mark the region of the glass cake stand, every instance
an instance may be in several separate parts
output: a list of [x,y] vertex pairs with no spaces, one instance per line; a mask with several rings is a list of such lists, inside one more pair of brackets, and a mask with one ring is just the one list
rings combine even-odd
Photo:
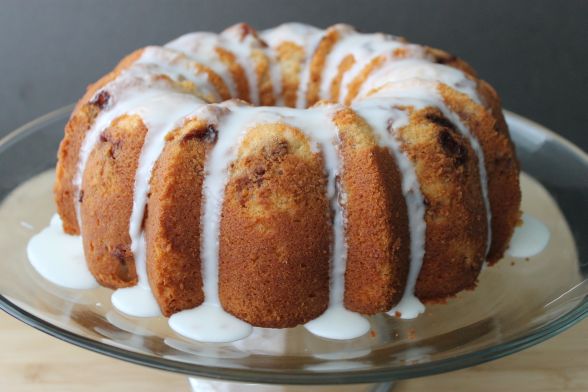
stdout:
[[[588,312],[588,156],[575,146],[543,127],[513,113],[506,113],[522,166],[523,210],[544,222],[551,232],[550,242],[543,252],[529,259],[504,258],[497,266],[483,269],[477,290],[460,294],[445,305],[428,306],[426,313],[414,320],[400,320],[382,315],[371,317],[372,331],[364,337],[347,341],[331,341],[312,336],[302,327],[287,330],[255,329],[251,336],[241,341],[225,344],[208,344],[187,340],[170,330],[164,318],[143,319],[128,317],[114,310],[110,302],[110,290],[102,288],[86,291],[59,288],[40,277],[26,259],[26,245],[31,236],[47,225],[55,209],[52,199],[52,185],[57,148],[72,107],[68,106],[44,116],[18,129],[0,141],[0,308],[31,326],[65,341],[90,350],[134,363],[188,375],[195,390],[229,390],[232,384],[235,390],[297,390],[302,385],[324,385],[317,390],[330,390],[326,385],[339,384],[334,390],[347,390],[340,384],[356,384],[348,390],[387,391],[393,381],[460,369],[505,356],[548,339],[582,320]],[[245,383],[260,383],[266,386],[247,387]]]

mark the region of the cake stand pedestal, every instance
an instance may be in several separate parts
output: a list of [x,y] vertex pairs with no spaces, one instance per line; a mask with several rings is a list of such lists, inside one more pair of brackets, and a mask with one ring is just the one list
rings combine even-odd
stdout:
[[190,377],[189,381],[193,392],[306,392],[310,391],[315,392],[387,392],[392,391],[395,383],[391,382],[372,384],[334,385],[321,386],[311,385],[275,385],[244,383],[238,383]]

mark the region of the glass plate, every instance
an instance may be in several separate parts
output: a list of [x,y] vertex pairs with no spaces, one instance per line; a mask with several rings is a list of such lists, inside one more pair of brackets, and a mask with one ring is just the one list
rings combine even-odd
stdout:
[[399,320],[382,315],[371,317],[372,331],[364,337],[349,341],[329,341],[310,335],[302,327],[286,330],[258,329],[247,339],[229,344],[205,344],[184,339],[171,331],[163,318],[140,319],[124,316],[113,309],[110,302],[110,290],[103,288],[87,291],[68,290],[55,286],[41,278],[27,262],[25,249],[29,238],[47,225],[55,209],[52,199],[53,168],[58,144],[72,106],[67,106],[19,128],[0,142],[0,307],[11,315],[44,332],[79,346],[130,362],[189,375],[247,382],[294,384],[369,383],[422,376],[467,367],[507,355],[538,343],[561,332],[583,319],[588,313],[588,284],[585,278],[588,273],[588,156],[570,143],[539,125],[512,113],[506,114],[525,174],[521,177],[523,189],[523,210],[543,221],[551,230],[551,240],[545,251],[529,260],[506,258],[496,266],[483,270],[477,290],[462,293],[444,305],[429,306],[426,313],[415,320]]

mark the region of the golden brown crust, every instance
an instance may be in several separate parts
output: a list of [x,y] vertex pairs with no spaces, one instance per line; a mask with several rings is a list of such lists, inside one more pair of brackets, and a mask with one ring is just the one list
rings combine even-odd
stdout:
[[399,130],[398,134],[403,149],[414,165],[425,202],[426,239],[424,260],[416,286],[416,296],[422,300],[445,298],[474,285],[483,261],[486,245],[486,222],[476,156],[467,142],[438,109],[428,108],[411,113],[409,125]]
[[101,285],[112,288],[117,288],[131,286],[137,284],[137,278],[129,233],[129,223],[133,201],[133,193],[120,191],[133,189],[138,161],[147,129],[138,116],[130,116],[124,115],[115,120],[111,126],[103,132],[95,148],[90,154],[84,175],[81,199],[82,235],[86,259],[90,270]]
[[409,265],[410,242],[408,228],[408,219],[405,200],[401,190],[401,179],[395,160],[387,149],[379,147],[369,126],[349,108],[335,114],[334,121],[340,131],[343,170],[341,180],[346,202],[345,207],[346,222],[347,260],[345,276],[345,291],[344,304],[347,309],[365,314],[373,314],[387,311],[401,299],[405,287]]
[[216,129],[205,122],[194,118],[166,137],[166,145],[154,167],[151,181],[145,229],[147,248],[147,269],[151,288],[163,314],[167,316],[180,311],[198,306],[204,299],[200,254],[201,238],[200,223],[205,160],[207,151],[216,136]]
[[329,293],[329,259],[331,239],[329,205],[326,195],[326,183],[322,157],[310,151],[310,146],[304,135],[294,128],[281,124],[258,125],[248,133],[239,149],[239,156],[232,166],[223,206],[220,240],[219,290],[222,305],[228,312],[256,326],[275,327],[291,327],[308,321],[319,316],[327,308]]
[[226,49],[221,47],[216,47],[215,50],[221,61],[225,64],[228,69],[231,76],[235,83],[237,91],[237,98],[251,103],[250,91],[247,77],[245,72],[242,67],[238,62],[236,57],[233,53]]

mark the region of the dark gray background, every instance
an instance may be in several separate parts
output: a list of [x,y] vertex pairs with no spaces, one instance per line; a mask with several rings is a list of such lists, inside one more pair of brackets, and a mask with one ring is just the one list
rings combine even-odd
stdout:
[[505,107],[538,121],[588,150],[588,109],[588,1],[439,1],[367,1],[319,0],[310,1],[256,0],[176,1],[132,0],[0,0],[0,136],[20,125],[44,113],[74,101],[81,96],[86,85],[111,69],[120,58],[132,50],[148,44],[160,44],[189,31],[200,30],[219,31],[236,22],[245,21],[260,29],[270,27],[286,21],[301,21],[324,27],[337,22],[347,22],[364,31],[382,31],[404,36],[413,41],[439,47],[456,54],[472,64],[482,77],[492,83],[502,96]]

